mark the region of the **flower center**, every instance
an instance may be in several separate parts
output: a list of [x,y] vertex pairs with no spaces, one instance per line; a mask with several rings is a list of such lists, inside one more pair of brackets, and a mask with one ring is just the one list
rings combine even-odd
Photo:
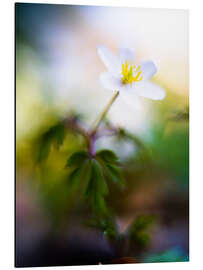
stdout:
[[141,66],[130,65],[128,61],[126,59],[125,63],[122,64],[122,80],[123,84],[128,84],[128,83],[132,84],[133,82],[137,82],[142,81],[143,78],[142,73]]

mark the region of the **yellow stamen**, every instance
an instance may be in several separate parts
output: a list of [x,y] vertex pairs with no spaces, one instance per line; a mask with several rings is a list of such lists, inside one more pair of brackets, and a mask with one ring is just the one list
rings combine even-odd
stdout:
[[132,84],[134,82],[138,82],[142,81],[143,77],[142,73],[141,66],[136,67],[135,65],[130,65],[126,59],[125,63],[122,64],[122,80],[123,84],[128,84],[128,83]]

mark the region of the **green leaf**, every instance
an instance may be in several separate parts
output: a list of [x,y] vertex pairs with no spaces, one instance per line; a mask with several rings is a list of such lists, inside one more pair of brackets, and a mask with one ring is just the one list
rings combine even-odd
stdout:
[[106,165],[106,171],[109,178],[116,183],[117,183],[122,187],[126,186],[125,185],[125,184],[122,172],[120,168],[114,165],[110,164]]
[[84,170],[82,182],[83,182],[82,189],[82,195],[85,196],[86,196],[86,193],[91,179],[92,173],[92,160],[90,159],[89,158],[86,162],[86,166]]
[[55,142],[59,145],[61,145],[62,144],[65,137],[65,126],[63,122],[60,122],[51,127],[45,132],[41,135],[38,142],[39,144],[39,152],[37,157],[37,161],[40,162],[41,162],[46,159],[47,159],[48,156],[51,148],[52,143]]
[[123,188],[125,185],[125,184],[122,172],[120,168],[118,167],[119,163],[119,162],[118,158],[114,152],[105,149],[98,152],[97,151],[96,158],[102,165],[104,169],[105,174],[109,179],[118,184]]
[[94,201],[94,207],[96,211],[99,210],[97,211],[102,211],[103,213],[106,212],[106,207],[104,199],[104,197],[99,194],[96,194],[95,192]]
[[38,162],[42,162],[43,160],[47,159],[48,156],[51,148],[51,140],[49,139],[45,140],[42,141],[44,142],[41,142],[39,149],[39,151],[37,159]]
[[132,225],[129,231],[129,236],[131,241],[135,242],[141,246],[143,247],[147,246],[150,240],[149,234],[146,231],[150,225],[151,226],[154,222],[155,218],[152,216],[138,216],[135,221]]
[[81,164],[82,163],[87,159],[89,158],[89,156],[88,152],[84,151],[79,151],[74,153],[73,153],[69,159],[68,160],[65,167],[67,168],[70,167],[79,167]]
[[106,207],[104,199],[102,194],[98,193],[95,179],[93,178],[91,178],[91,179],[88,186],[86,193],[86,199],[89,203],[93,211],[97,212],[97,214],[102,213],[100,212],[105,213],[106,211]]
[[59,145],[62,144],[63,141],[65,136],[65,127],[64,123],[60,122],[50,128],[42,135],[44,140],[51,139],[52,141],[55,140]]
[[119,162],[119,160],[115,153],[112,151],[106,149],[104,150],[98,151],[96,154],[96,158],[102,159],[105,163],[118,164]]
[[57,124],[53,127],[50,129],[50,133],[51,132],[54,139],[56,139],[56,143],[57,141],[58,145],[61,145],[62,144],[65,137],[65,127],[64,123],[59,123]]
[[141,246],[141,247],[145,247],[149,244],[150,240],[150,237],[148,233],[146,232],[140,232],[138,233],[132,237],[132,240],[137,241],[135,242]]
[[82,184],[83,180],[83,176],[85,169],[87,165],[87,161],[82,161],[84,162],[80,164],[80,167],[75,168],[70,174],[68,178],[68,183],[74,188],[78,188],[79,184]]
[[91,177],[89,182],[87,186],[87,188],[85,192],[85,196],[86,200],[90,200],[89,199],[92,195],[94,192],[94,181],[93,177]]
[[152,216],[141,216],[137,217],[135,222],[134,223],[132,227],[132,231],[134,232],[138,232],[142,231],[146,229],[151,225],[154,223],[155,218]]
[[96,160],[92,159],[91,162],[91,175],[86,191],[85,195],[86,199],[89,203],[93,211],[97,212],[98,213],[104,213],[107,211],[104,199],[104,196],[108,194],[108,188],[106,184],[105,180],[103,176],[102,169],[98,162]]
[[118,231],[117,233],[115,222],[112,216],[105,216],[99,217],[97,216],[87,222],[86,225],[90,227],[96,228],[103,232],[108,238],[112,239],[116,239],[118,236]]
[[95,160],[93,160],[92,163],[92,177],[93,177],[96,184],[97,193],[102,193],[100,194],[107,195],[108,193],[108,188],[102,172],[102,169],[98,162]]
[[74,184],[74,187],[77,187],[79,183],[80,177],[82,171],[82,167],[78,168],[77,168],[73,170],[70,174],[68,178],[68,182],[72,187]]

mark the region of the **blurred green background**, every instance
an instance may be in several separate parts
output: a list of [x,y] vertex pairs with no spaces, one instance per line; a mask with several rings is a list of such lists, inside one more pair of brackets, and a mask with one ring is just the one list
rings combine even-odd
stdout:
[[[16,266],[74,265],[122,262],[117,259],[125,256],[125,262],[131,262],[129,256],[135,262],[187,261],[189,257],[189,129],[188,16],[187,11],[177,10],[147,9],[61,5],[31,4],[16,3],[16,10]],[[74,152],[86,149],[83,135],[72,127],[77,123],[85,130],[89,128],[112,96],[111,92],[103,89],[98,79],[104,68],[97,54],[96,46],[102,43],[116,53],[118,46],[125,46],[133,49],[138,60],[154,60],[159,70],[152,80],[166,89],[166,98],[162,101],[140,100],[140,107],[129,108],[118,99],[112,107],[106,119],[106,125],[118,129],[116,136],[103,136],[96,141],[96,150],[111,149],[119,157],[126,185],[124,190],[113,183],[108,183],[110,193],[105,198],[111,214],[105,222],[100,224],[92,219],[91,212],[82,197],[82,185],[76,190],[69,186],[68,178],[70,171],[64,168],[68,159]],[[115,227],[120,237],[114,237]],[[106,234],[113,235],[111,241]],[[69,121],[64,127],[64,119]]]

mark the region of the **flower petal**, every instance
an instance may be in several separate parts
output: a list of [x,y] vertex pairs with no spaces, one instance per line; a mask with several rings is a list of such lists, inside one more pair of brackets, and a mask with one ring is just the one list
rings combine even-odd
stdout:
[[154,100],[160,100],[164,99],[166,95],[164,89],[160,86],[154,83],[150,82],[143,82],[145,83],[140,83],[139,86],[137,82],[137,84],[134,84],[134,90],[137,94],[137,95]]
[[128,109],[140,111],[142,109],[141,102],[141,101],[138,95],[137,96],[135,90],[134,93],[130,91],[122,91],[121,90],[120,95],[121,98],[128,107]]
[[155,65],[152,61],[148,61],[144,62],[140,64],[142,72],[143,78],[144,82],[145,81],[151,78],[157,71],[157,69]]
[[104,87],[105,88],[116,91],[121,90],[123,86],[122,83],[121,79],[117,77],[114,77],[111,73],[107,72],[105,72],[100,75],[100,80]]
[[102,61],[109,72],[116,76],[120,75],[121,71],[120,68],[120,64],[117,57],[111,53],[112,52],[103,46],[98,46],[97,49],[99,55]]
[[130,61],[131,63],[134,59],[134,54],[130,49],[126,48],[120,48],[119,51],[119,58],[122,65],[123,62],[124,64],[126,60]]

